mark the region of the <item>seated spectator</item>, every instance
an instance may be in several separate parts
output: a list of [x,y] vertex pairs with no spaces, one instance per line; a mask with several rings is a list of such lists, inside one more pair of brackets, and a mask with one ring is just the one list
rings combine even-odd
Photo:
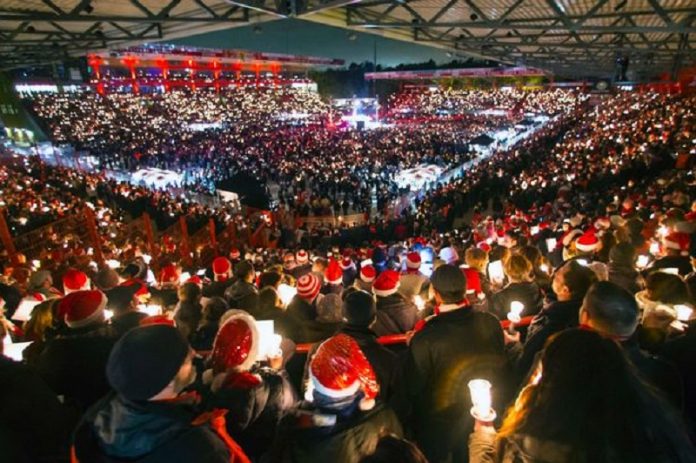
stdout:
[[174,318],[177,327],[187,339],[195,333],[200,323],[202,316],[202,308],[200,302],[202,293],[200,287],[194,283],[190,282],[184,284],[179,288],[178,293],[179,300],[174,313]]
[[469,462],[474,463],[524,461],[585,462],[612,461],[647,463],[657,462],[684,463],[693,460],[694,449],[675,410],[658,396],[639,379],[616,343],[591,331],[572,329],[553,336],[545,348],[538,373],[530,381],[507,412],[500,431],[497,434],[491,423],[477,422],[469,441]]
[[684,394],[682,381],[674,366],[657,357],[640,350],[635,334],[638,323],[638,307],[634,297],[624,289],[610,282],[596,282],[587,292],[580,310],[580,323],[606,336],[619,342],[627,356],[647,382],[661,391],[677,410],[681,410],[683,403]]
[[637,293],[635,297],[641,314],[640,343],[645,349],[652,350],[663,342],[669,336],[671,323],[677,320],[676,305],[689,303],[690,299],[686,284],[679,276],[658,271],[649,274],[645,281],[646,289]]
[[210,389],[209,406],[228,410],[227,419],[227,428],[230,434],[242,447],[251,458],[255,459],[261,456],[275,437],[277,424],[283,417],[297,402],[297,396],[282,366],[282,354],[279,352],[269,359],[270,368],[258,366],[260,341],[255,320],[243,311],[236,310],[223,324],[217,334],[210,360],[211,369],[204,373],[204,380]]
[[521,316],[527,316],[536,315],[542,307],[543,301],[541,292],[539,287],[534,281],[533,269],[531,264],[527,258],[521,254],[513,253],[510,257],[503,262],[503,269],[509,283],[502,289],[494,293],[491,299],[491,312],[501,320],[505,320],[513,301],[521,302],[524,306]]
[[399,437],[402,433],[402,428],[393,411],[375,399],[379,392],[379,386],[375,375],[368,361],[355,341],[349,336],[340,334],[322,343],[310,363],[309,372],[312,387],[311,400],[300,404],[299,408],[287,415],[281,423],[278,436],[266,461],[325,462],[358,463],[360,459],[373,451],[382,432],[393,433]]
[[661,256],[650,266],[650,270],[668,269],[676,269],[679,275],[684,277],[694,271],[694,269],[689,258],[689,253],[691,245],[691,240],[690,235],[682,232],[674,232],[662,237]]
[[133,329],[123,336],[115,346],[106,367],[109,383],[114,391],[89,410],[83,417],[74,434],[73,452],[76,462],[96,462],[163,461],[221,463],[250,461],[239,446],[226,433],[224,414],[215,412],[199,415],[197,411],[198,398],[181,392],[195,380],[196,372],[192,363],[194,354],[185,338],[173,327],[161,324],[154,324]]
[[321,283],[319,279],[316,275],[308,273],[299,278],[297,282],[297,293],[292,299],[288,305],[287,310],[288,317],[297,323],[301,323],[305,321],[314,320],[317,314],[316,307],[317,299],[319,295],[321,287]]

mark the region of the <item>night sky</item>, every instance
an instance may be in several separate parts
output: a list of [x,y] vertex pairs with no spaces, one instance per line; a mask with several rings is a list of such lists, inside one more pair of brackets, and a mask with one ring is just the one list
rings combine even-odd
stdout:
[[357,36],[355,40],[348,40],[349,30],[296,19],[281,19],[270,22],[260,23],[261,33],[255,33],[250,26],[232,28],[169,41],[173,43],[202,47],[237,49],[328,57],[344,59],[347,65],[354,62],[372,61],[375,39],[377,43],[377,63],[383,66],[392,66],[403,63],[413,63],[424,62],[432,59],[437,62],[446,62],[451,60],[443,50],[408,42],[389,39],[366,33],[356,32]]

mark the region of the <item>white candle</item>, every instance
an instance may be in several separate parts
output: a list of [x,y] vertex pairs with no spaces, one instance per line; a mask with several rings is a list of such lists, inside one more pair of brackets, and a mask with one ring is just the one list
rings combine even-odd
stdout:
[[645,255],[639,255],[637,259],[637,264],[636,262],[637,267],[641,269],[646,267],[648,265],[649,261],[649,257]]
[[106,261],[107,266],[112,269],[118,269],[120,266],[120,262],[116,260],[112,259]]
[[678,304],[674,306],[677,313],[677,320],[684,322],[688,322],[691,317],[693,310],[690,306],[683,304]]
[[494,410],[492,408],[491,383],[484,379],[476,379],[469,381],[468,386],[471,398],[472,406],[471,412],[472,416],[478,420],[489,422],[494,420],[496,415]]
[[658,254],[660,249],[659,243],[655,242],[652,242],[649,249],[650,254],[651,254],[654,256]]
[[288,305],[297,292],[296,288],[289,285],[283,283],[279,285],[278,290],[278,295],[284,305]]
[[425,309],[425,302],[421,296],[420,295],[416,295],[415,297],[414,295],[414,302],[418,310],[421,311]]
[[543,272],[548,274],[549,273],[549,269],[548,265],[544,264],[541,264],[540,266],[540,270]]
[[508,320],[514,323],[519,323],[521,319],[521,314],[525,307],[523,303],[519,301],[512,301],[510,304],[510,310],[507,316]]

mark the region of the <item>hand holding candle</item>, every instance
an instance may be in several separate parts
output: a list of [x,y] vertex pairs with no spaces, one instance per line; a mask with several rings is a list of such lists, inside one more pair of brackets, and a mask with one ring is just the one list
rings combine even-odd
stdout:
[[641,255],[637,257],[636,267],[639,269],[643,269],[648,266],[649,261],[649,257],[645,255]]
[[510,333],[514,333],[515,330],[513,326],[521,321],[521,314],[525,307],[523,303],[519,301],[512,301],[510,304],[510,310],[507,315],[507,318],[510,322],[508,329]]
[[417,296],[414,296],[414,303],[419,311],[421,311],[425,309],[425,302],[423,298],[419,295],[415,295]]
[[468,385],[471,397],[472,407],[470,413],[477,420],[483,422],[490,422],[494,421],[496,417],[496,413],[492,408],[491,383],[484,379],[476,379],[469,381]]

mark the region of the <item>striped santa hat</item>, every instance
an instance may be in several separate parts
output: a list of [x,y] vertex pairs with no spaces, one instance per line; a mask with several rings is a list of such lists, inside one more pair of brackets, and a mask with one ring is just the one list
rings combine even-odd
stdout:
[[309,254],[304,250],[299,250],[296,254],[296,261],[299,265],[303,265],[308,263],[309,261]]
[[302,298],[306,300],[311,301],[318,295],[321,287],[321,283],[318,277],[311,273],[301,276],[297,281],[297,295]]

